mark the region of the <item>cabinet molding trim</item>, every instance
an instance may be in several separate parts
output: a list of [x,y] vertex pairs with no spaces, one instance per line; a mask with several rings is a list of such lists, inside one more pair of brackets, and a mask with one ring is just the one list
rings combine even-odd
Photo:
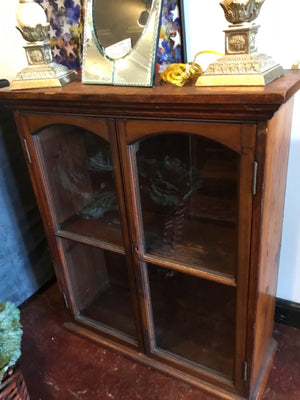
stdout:
[[276,298],[275,315],[275,322],[283,324],[294,327],[300,329],[300,303],[291,302],[291,301],[279,298]]

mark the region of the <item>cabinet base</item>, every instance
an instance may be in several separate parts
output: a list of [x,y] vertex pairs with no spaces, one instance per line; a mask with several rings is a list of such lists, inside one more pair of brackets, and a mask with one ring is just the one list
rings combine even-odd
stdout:
[[63,323],[65,328],[73,333],[86,338],[92,341],[100,344],[114,351],[141,363],[151,367],[163,373],[172,377],[183,381],[200,389],[224,400],[260,400],[262,396],[272,364],[276,348],[276,342],[272,343],[272,351],[266,359],[263,369],[264,373],[259,377],[254,394],[248,398],[239,395],[218,387],[208,382],[199,379],[182,371],[180,371],[168,365],[166,365],[148,356],[122,344],[113,342],[112,340],[105,338],[78,325],[72,322]]
[[273,339],[272,339],[267,353],[259,375],[257,381],[252,397],[250,397],[250,400],[257,400],[261,399],[268,379],[269,374],[271,370],[273,362],[277,347],[277,342]]

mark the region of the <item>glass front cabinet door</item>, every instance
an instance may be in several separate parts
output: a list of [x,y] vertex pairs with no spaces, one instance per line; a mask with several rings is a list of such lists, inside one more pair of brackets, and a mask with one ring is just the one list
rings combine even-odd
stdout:
[[211,123],[156,121],[120,121],[119,126],[121,155],[125,180],[125,187],[129,211],[132,216],[130,230],[133,243],[136,272],[144,291],[140,301],[142,309],[143,325],[147,327],[144,339],[148,354],[168,365],[213,382],[241,393],[244,385],[246,340],[247,296],[249,266],[254,153],[256,131],[255,126]]
[[140,347],[138,336],[140,329],[134,275],[131,256],[119,160],[113,120],[75,119],[65,117],[37,118],[27,116],[26,124],[30,133],[29,145],[33,147],[34,163],[37,167],[36,176],[43,200],[50,215],[51,226],[49,234],[50,240],[55,242],[54,248],[58,254],[58,270],[62,277],[65,299],[76,320],[85,326],[133,347]]
[[39,194],[41,212],[45,216],[47,234],[60,283],[76,324],[106,341],[115,340],[123,346],[136,350],[155,362],[241,395],[245,392],[245,373],[247,311],[252,203],[253,172],[256,126],[250,124],[110,119],[58,116],[36,116],[28,114],[24,118],[23,125],[33,167],[32,176]]

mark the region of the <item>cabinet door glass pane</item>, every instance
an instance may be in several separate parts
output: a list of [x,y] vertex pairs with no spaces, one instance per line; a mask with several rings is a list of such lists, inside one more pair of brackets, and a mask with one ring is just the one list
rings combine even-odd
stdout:
[[65,239],[62,239],[63,248],[71,283],[73,295],[80,316],[85,317],[105,327],[125,334],[133,338],[136,338],[136,332],[130,293],[129,282],[126,265],[125,256],[120,254],[115,253]]
[[165,351],[178,360],[182,359],[186,362],[191,362],[219,373],[228,378],[233,379],[235,346],[235,326],[236,288],[225,286],[176,271],[158,267],[150,264],[148,270],[155,338],[157,349]]
[[41,157],[51,198],[51,205],[55,214],[59,230],[78,234],[120,246],[123,245],[119,214],[117,194],[115,184],[114,171],[111,158],[110,144],[99,136],[83,129],[72,126],[50,126],[37,134],[36,139]]
[[235,276],[236,270],[237,226],[237,198],[239,174],[239,154],[224,146],[208,139],[191,135],[177,134],[161,134],[141,141],[136,146],[136,159],[143,226],[145,253],[165,258],[186,265],[210,270],[230,276]]

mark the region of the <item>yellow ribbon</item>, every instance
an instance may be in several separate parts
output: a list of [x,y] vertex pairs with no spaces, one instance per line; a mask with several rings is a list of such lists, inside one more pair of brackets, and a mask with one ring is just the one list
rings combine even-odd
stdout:
[[197,78],[202,74],[203,70],[200,65],[196,63],[196,59],[199,55],[204,54],[213,54],[223,56],[223,54],[212,50],[205,50],[197,53],[194,58],[193,62],[190,62],[186,64],[182,63],[173,64],[169,65],[163,73],[161,73],[161,77],[165,82],[169,82],[177,86],[182,87],[186,83],[188,79]]

